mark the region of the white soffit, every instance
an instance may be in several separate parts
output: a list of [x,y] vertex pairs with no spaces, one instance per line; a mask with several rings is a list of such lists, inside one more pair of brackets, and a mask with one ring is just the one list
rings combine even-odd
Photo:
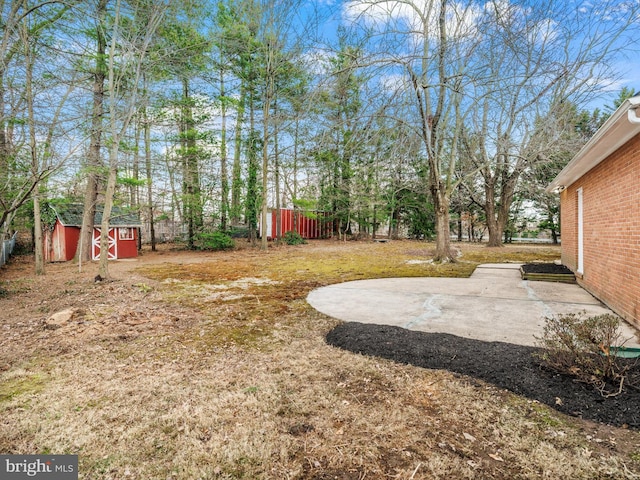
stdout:
[[[546,189],[548,193],[560,191],[573,183],[604,160],[640,132],[640,123],[635,123],[630,120],[631,116],[640,117],[640,95],[626,100],[612,115],[558,175]],[[636,110],[629,115],[629,110]]]

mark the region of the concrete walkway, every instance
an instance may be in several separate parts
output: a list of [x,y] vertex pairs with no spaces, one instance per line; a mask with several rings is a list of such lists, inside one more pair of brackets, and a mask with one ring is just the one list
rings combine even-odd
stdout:
[[[397,278],[355,281],[323,287],[313,291],[307,297],[308,303],[322,313],[341,320],[398,326],[412,330],[436,333],[446,333],[486,341],[498,341],[524,345],[535,345],[535,336],[541,336],[545,318],[556,314],[585,312],[589,315],[597,315],[612,312],[579,286],[569,284],[521,280],[518,264],[485,264],[478,267],[470,278]],[[639,347],[635,329],[624,322],[622,331],[626,347]]]

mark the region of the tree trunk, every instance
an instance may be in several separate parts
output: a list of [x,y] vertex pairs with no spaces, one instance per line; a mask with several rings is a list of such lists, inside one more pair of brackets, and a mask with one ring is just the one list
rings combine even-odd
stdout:
[[[98,274],[102,279],[109,279],[109,273],[108,269],[109,245],[108,239],[109,231],[109,226],[113,201],[117,180],[117,152],[110,152],[110,166],[106,189],[104,206],[102,214],[101,232],[100,239],[100,252]],[[110,147],[113,149],[117,149],[117,147]]]
[[[41,170],[40,159],[38,158],[37,145],[37,140],[35,120],[33,82],[33,74],[34,58],[32,49],[31,40],[27,36],[24,40],[26,69],[25,76],[25,94],[27,105],[27,112],[29,124],[29,142],[31,161],[32,174],[35,182],[35,186],[32,194],[33,204],[34,226],[33,235],[35,258],[35,271],[36,275],[44,275],[45,271],[43,251],[43,241],[40,206],[40,183],[38,179],[38,175]],[[0,243],[3,239],[0,236]]]
[[240,98],[238,102],[237,114],[234,137],[234,156],[232,170],[231,195],[231,205],[230,209],[231,223],[234,227],[240,225],[242,206],[241,208],[242,181],[241,152],[244,143],[242,140],[242,127],[244,120],[246,96],[246,88],[243,82],[240,92]]
[[249,129],[248,154],[248,170],[247,181],[246,204],[246,212],[245,216],[249,231],[249,240],[251,244],[255,246],[257,241],[258,200],[258,196],[257,173],[258,169],[257,148],[257,133],[255,129],[255,107],[253,87],[249,94]]
[[[263,115],[263,134],[262,157],[262,190],[261,213],[262,234],[261,243],[261,250],[267,250],[268,246],[267,218],[268,210],[268,159],[269,137],[270,109],[270,103],[271,99],[268,94],[264,100]],[[267,82],[271,81],[267,78]]]
[[109,0],[100,0],[97,7],[98,23],[96,32],[97,40],[96,62],[93,85],[93,98],[91,128],[87,170],[87,181],[84,202],[81,231],[76,254],[74,260],[79,263],[91,260],[91,248],[100,177],[100,171],[102,167],[101,154],[101,142],[103,127],[104,104],[106,69],[105,59],[106,45],[106,39],[104,30],[107,4]]
[[504,231],[503,227],[498,220],[494,217],[489,218],[487,215],[487,226],[489,234],[488,247],[499,247],[503,246],[502,239]]
[[[484,208],[486,216],[487,225],[489,232],[489,239],[487,247],[498,247],[502,246],[503,235],[509,219],[509,214],[512,204],[518,179],[524,167],[522,164],[518,164],[511,173],[503,172],[500,178],[496,175],[485,182],[485,204]],[[499,181],[501,188],[499,196],[499,202],[496,206],[495,183]]]
[[[9,166],[9,157],[10,157],[8,144],[5,130],[6,126],[4,114],[0,116],[1,123],[0,121],[0,181],[5,180],[10,171]],[[0,112],[5,112],[5,100],[4,75],[5,69],[0,67]]]
[[146,108],[143,109],[144,126],[145,164],[146,168],[147,190],[148,214],[150,233],[151,250],[155,252],[157,250],[156,243],[153,198],[153,181],[151,157],[151,132],[150,123],[147,114]]
[[[276,123],[276,129],[274,133],[274,171],[275,193],[276,225],[276,241],[281,241],[283,233],[282,228],[281,201],[280,195],[281,191],[280,186],[280,170],[278,150],[278,129]],[[274,115],[277,115],[277,101],[274,105]]]
[[40,202],[38,188],[35,188],[33,195],[34,230],[35,258],[35,271],[36,275],[45,275],[44,252],[44,243],[43,239],[41,218],[40,211]]
[[436,249],[433,261],[442,263],[449,262],[455,262],[456,260],[451,249],[450,242],[450,212],[449,214],[450,201],[449,197],[441,190],[437,190],[433,192],[434,207],[436,222],[435,221],[436,239]]
[[194,242],[196,233],[200,231],[203,225],[203,214],[199,173],[198,157],[196,139],[195,124],[193,116],[193,110],[192,101],[190,96],[189,83],[187,79],[183,79],[183,98],[181,126],[181,137],[183,164],[183,185],[184,209],[188,227],[187,245],[192,250],[195,246]]
[[221,67],[220,74],[220,87],[221,109],[221,128],[220,151],[221,185],[221,200],[220,227],[223,232],[227,230],[228,226],[229,202],[229,186],[227,168],[227,134],[226,130],[227,126],[226,103],[225,93],[224,72]]
[[140,157],[139,148],[141,141],[141,131],[139,123],[135,123],[134,139],[135,147],[133,154],[132,174],[135,181],[130,188],[131,204],[131,208],[138,212],[140,211],[140,188],[138,180],[139,180],[140,168]]

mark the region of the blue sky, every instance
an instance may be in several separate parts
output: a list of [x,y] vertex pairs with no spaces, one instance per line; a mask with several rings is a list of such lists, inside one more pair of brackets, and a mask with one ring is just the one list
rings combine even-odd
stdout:
[[[585,25],[589,28],[612,27],[630,19],[632,14],[636,16],[636,21],[632,23],[627,33],[619,39],[616,46],[625,50],[609,65],[613,75],[609,80],[601,95],[590,102],[588,107],[593,108],[605,106],[625,87],[640,93],[640,12],[628,13],[630,8],[640,8],[640,0],[625,1],[621,0],[555,0],[555,6],[562,7],[556,10],[562,14],[565,7],[567,11],[581,12],[586,20]],[[340,24],[348,25],[349,12],[361,12],[368,8],[376,10],[376,15],[371,15],[367,18],[360,17],[357,22],[360,26],[387,23],[394,17],[411,24],[411,8],[406,6],[412,3],[424,7],[432,0],[409,0],[402,2],[391,0],[372,0],[332,1],[320,0],[319,5],[327,10],[333,11],[333,17],[325,25],[324,34],[329,38],[334,38],[336,30]],[[489,2],[495,8],[507,8],[517,4],[517,12],[535,12],[538,5],[546,4],[546,0],[525,0],[521,1],[499,0],[487,0],[471,2],[464,0],[452,0],[450,4],[464,5],[469,16],[484,9]],[[559,21],[556,26],[561,29],[564,25]],[[396,12],[389,16],[388,11]],[[557,20],[550,20],[551,25]]]

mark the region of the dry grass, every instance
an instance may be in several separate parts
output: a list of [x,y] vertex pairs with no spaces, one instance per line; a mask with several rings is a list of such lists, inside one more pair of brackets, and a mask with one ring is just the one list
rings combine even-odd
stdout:
[[[409,262],[426,258],[430,246],[417,242],[361,243],[314,242],[307,246],[274,248],[265,253],[248,249],[214,254],[179,252],[146,253],[138,262],[117,262],[111,267],[116,281],[95,285],[90,281],[95,272],[77,273],[72,265],[51,265],[46,279],[32,277],[28,263],[16,262],[3,271],[2,287],[10,293],[0,298],[0,311],[6,312],[0,344],[0,451],[4,453],[78,453],[82,479],[438,479],[639,478],[640,433],[583,422],[480,382],[441,371],[431,371],[348,353],[326,345],[323,337],[337,322],[314,311],[304,302],[308,292],[317,286],[348,280],[389,276],[467,276],[479,262],[547,260],[559,256],[556,248],[518,247],[495,249],[463,245],[460,263],[445,265]],[[71,306],[83,309],[81,318],[57,330],[42,330],[41,321],[51,313]]]

